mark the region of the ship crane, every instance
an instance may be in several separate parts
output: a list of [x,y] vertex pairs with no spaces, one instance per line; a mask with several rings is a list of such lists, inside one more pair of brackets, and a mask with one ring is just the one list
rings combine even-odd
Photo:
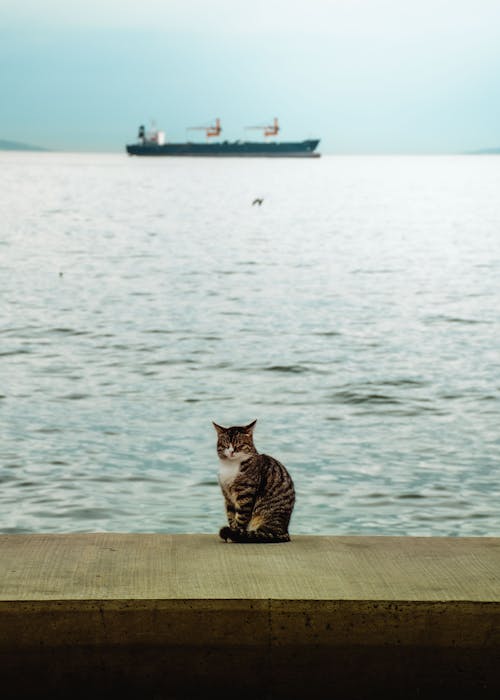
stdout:
[[267,125],[249,126],[244,128],[249,129],[255,129],[264,130],[264,136],[274,136],[278,134],[280,129],[277,118],[274,118],[273,125]]
[[188,130],[205,130],[207,138],[211,137],[215,137],[219,136],[222,130],[220,123],[220,119],[218,117],[215,121],[215,126],[202,126],[188,127]]

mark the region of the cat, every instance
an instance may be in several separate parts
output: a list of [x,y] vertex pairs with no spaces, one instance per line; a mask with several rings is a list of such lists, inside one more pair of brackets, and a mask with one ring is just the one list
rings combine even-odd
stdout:
[[295,501],[295,491],[292,479],[286,468],[277,460],[267,455],[258,453],[253,443],[253,433],[256,420],[248,425],[225,428],[213,422],[217,435],[217,451],[220,462],[219,481],[224,498],[229,526],[222,527],[219,534],[222,539],[240,543],[273,543],[290,541],[288,527]]

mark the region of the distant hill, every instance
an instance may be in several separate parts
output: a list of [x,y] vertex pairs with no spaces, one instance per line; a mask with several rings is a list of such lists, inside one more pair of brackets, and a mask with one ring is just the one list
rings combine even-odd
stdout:
[[484,149],[468,152],[469,155],[500,155],[500,147],[498,148],[492,148]]
[[5,140],[0,139],[0,150],[17,151],[45,151],[49,150],[36,146],[20,142],[11,141]]

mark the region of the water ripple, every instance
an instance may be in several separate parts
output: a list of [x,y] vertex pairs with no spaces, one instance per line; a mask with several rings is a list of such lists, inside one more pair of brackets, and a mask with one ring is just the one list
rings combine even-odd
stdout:
[[369,392],[370,393],[364,393],[358,390],[345,390],[341,391],[338,391],[330,395],[330,399],[334,402],[350,404],[385,404],[396,405],[401,403],[401,401],[394,397],[382,394]]
[[[0,334],[2,439],[0,447],[0,530],[4,532],[139,531],[216,533],[224,517],[212,420],[229,425],[257,418],[256,447],[282,460],[292,472],[298,493],[291,532],[302,533],[481,536],[500,533],[498,466],[500,458],[500,390],[498,350],[500,262],[493,247],[500,225],[497,160],[488,159],[324,157],[313,163],[187,162],[158,163],[127,160],[123,154],[0,154],[2,190],[10,205],[2,213],[2,314]],[[265,211],[248,213],[248,187],[255,181],[267,193]]]

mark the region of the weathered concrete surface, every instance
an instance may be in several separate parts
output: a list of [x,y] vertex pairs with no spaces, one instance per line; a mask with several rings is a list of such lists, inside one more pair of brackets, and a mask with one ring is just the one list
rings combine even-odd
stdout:
[[216,691],[244,697],[271,698],[329,695],[362,698],[381,693],[386,697],[444,697],[444,693],[470,693],[470,697],[500,697],[500,538],[295,537],[290,544],[264,545],[226,544],[209,535],[167,535],[78,534],[72,535],[0,535],[0,653],[2,661],[2,697],[95,697],[192,698]]

